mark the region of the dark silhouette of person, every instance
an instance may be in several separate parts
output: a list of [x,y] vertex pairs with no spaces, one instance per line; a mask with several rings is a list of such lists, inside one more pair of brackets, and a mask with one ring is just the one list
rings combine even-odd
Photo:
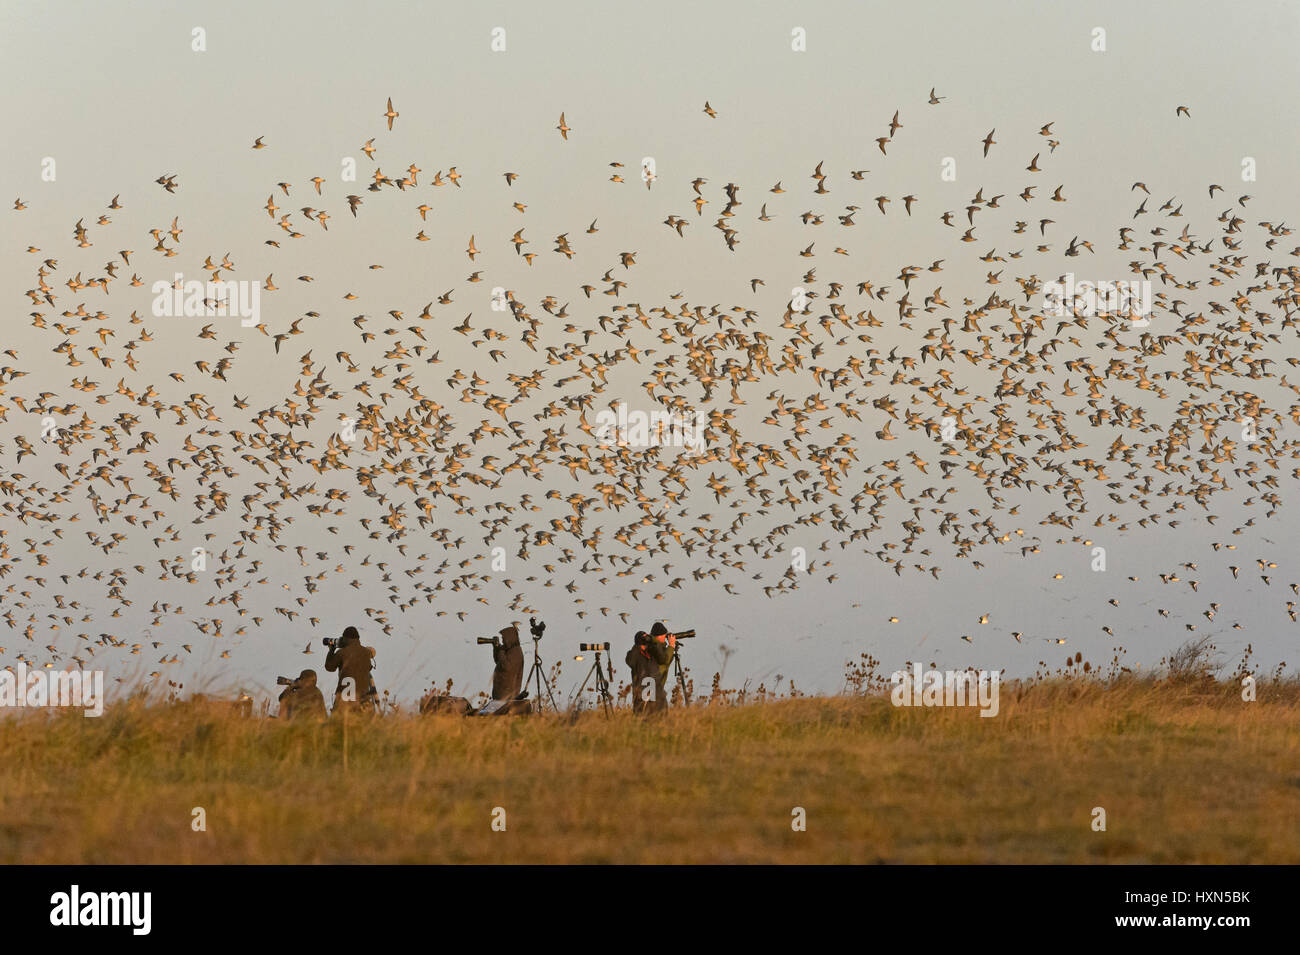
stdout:
[[495,667],[493,674],[491,695],[493,700],[513,700],[518,696],[522,688],[524,665],[524,655],[520,644],[517,626],[512,625],[500,631],[501,642],[493,647],[493,656]]
[[[643,714],[662,712],[668,709],[666,682],[675,651],[676,639],[661,622],[655,622],[649,635],[639,630],[634,639],[634,645],[629,651],[625,659],[632,672],[632,707],[634,713]],[[653,680],[653,699],[644,699],[649,689],[644,682],[648,679]]]
[[299,677],[282,692],[279,698],[280,704],[280,718],[287,720],[302,718],[324,720],[327,716],[324,697],[317,684],[317,673],[311,669],[304,669]]
[[325,663],[326,670],[330,672],[339,671],[339,680],[334,697],[333,712],[337,713],[343,710],[356,710],[373,711],[377,709],[378,696],[371,674],[375,649],[362,645],[357,628],[349,626],[344,631],[340,639],[328,652]]

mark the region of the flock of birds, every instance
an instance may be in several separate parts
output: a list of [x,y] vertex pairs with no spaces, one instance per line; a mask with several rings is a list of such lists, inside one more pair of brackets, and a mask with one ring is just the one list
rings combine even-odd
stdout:
[[[424,304],[317,298],[309,272],[294,283],[312,309],[241,328],[233,318],[145,318],[141,257],[113,227],[121,196],[76,221],[70,253],[27,247],[35,263],[29,315],[37,346],[5,349],[1,370],[0,615],[12,635],[0,655],[47,667],[163,651],[152,678],[209,639],[224,659],[249,628],[304,636],[322,589],[353,587],[374,627],[391,634],[398,615],[473,599],[490,583],[513,592],[509,611],[527,616],[542,587],[564,588],[580,616],[630,617],[617,600],[586,602],[595,587],[623,587],[633,600],[665,600],[687,591],[780,597],[811,572],[835,581],[834,551],[861,551],[901,574],[940,575],[946,562],[1038,555],[1050,537],[1089,547],[1100,533],[1134,532],[1254,506],[1272,518],[1300,451],[1284,426],[1300,422],[1300,391],[1280,365],[1294,365],[1299,250],[1283,222],[1246,216],[1251,196],[1224,197],[1206,214],[1174,196],[1161,203],[1146,188],[1111,238],[1132,274],[1156,286],[1148,327],[1116,313],[1045,315],[1041,290],[1065,263],[1103,245],[1059,225],[1068,196],[1051,172],[1059,140],[1052,121],[1039,128],[1043,147],[1014,161],[1024,188],[1009,195],[981,187],[951,210],[919,194],[870,196],[870,170],[817,167],[766,188],[694,177],[674,195],[662,224],[688,242],[703,224],[720,232],[723,257],[745,242],[791,242],[786,274],[737,281],[737,302],[705,305],[677,292],[652,305],[633,287],[645,257],[634,249],[586,265],[588,280],[528,302],[509,290],[511,271],[475,267],[489,247],[529,266],[550,255],[585,262],[586,215],[548,242],[523,228],[491,238],[469,225],[439,224],[464,233],[467,276]],[[269,257],[331,230],[325,204],[347,203],[346,223],[377,213],[408,216],[412,240],[427,241],[440,189],[502,188],[525,222],[527,171],[438,169],[429,179],[415,160],[390,166],[378,141],[402,117],[389,98],[378,134],[362,143],[371,180],[352,194],[317,176],[275,181],[257,216],[270,216]],[[185,175],[165,172],[141,201],[157,211],[150,252],[170,279],[174,257],[215,280],[235,279],[240,257],[183,248]],[[620,446],[597,440],[595,414],[619,400],[704,420],[706,448]],[[855,226],[899,214],[933,220],[935,257],[876,275],[853,263]],[[441,348],[458,340],[483,357],[481,366],[439,370]],[[155,323],[188,322],[189,353],[157,344]],[[507,308],[466,307],[455,296],[500,284]],[[986,274],[958,295],[942,287],[954,260]],[[113,619],[139,613],[168,635],[151,643]],[[573,149],[582,132],[561,112],[551,148]],[[790,566],[789,542],[818,538],[807,570]],[[974,146],[991,172],[1003,149],[993,129]],[[876,145],[883,160],[906,127],[897,110]],[[1198,587],[1194,562],[1161,573],[1163,584]],[[486,570],[498,546],[532,573]],[[1223,527],[1225,549],[1259,517]],[[628,178],[665,191],[649,165]],[[609,163],[611,188],[626,184],[624,163]],[[1261,556],[1258,577],[1270,585],[1277,561]],[[279,387],[277,398],[254,406],[249,392]],[[261,284],[268,303],[279,289],[271,272]],[[130,295],[137,308],[107,310]],[[945,100],[932,89],[921,110]],[[196,547],[211,563],[195,570]]]

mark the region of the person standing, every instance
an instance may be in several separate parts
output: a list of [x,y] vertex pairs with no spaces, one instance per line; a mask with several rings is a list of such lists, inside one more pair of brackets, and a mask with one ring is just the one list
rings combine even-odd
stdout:
[[330,672],[339,671],[339,680],[334,697],[333,712],[338,713],[345,710],[377,711],[378,695],[371,673],[376,649],[362,645],[357,628],[349,626],[344,631],[340,639],[331,645],[325,661],[325,669]]
[[521,692],[524,667],[524,655],[521,647],[517,624],[500,630],[500,642],[493,646],[494,669],[491,694],[493,700],[514,700]]
[[676,640],[661,622],[656,622],[649,634],[639,630],[634,639],[634,645],[625,658],[632,672],[633,684],[632,711],[640,715],[666,711],[668,707],[666,684],[670,667],[675,654]]

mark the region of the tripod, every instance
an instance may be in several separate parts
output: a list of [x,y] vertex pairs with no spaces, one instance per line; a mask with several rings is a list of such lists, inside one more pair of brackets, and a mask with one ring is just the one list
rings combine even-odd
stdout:
[[588,672],[577,692],[575,698],[580,704],[582,695],[593,672],[596,678],[595,686],[605,714],[608,718],[613,701],[610,690],[610,679],[612,679],[612,661],[609,665],[610,675],[609,680],[601,669],[601,646],[594,646],[595,658],[592,668]]
[[680,641],[678,641],[678,645],[675,649],[673,661],[674,676],[680,689],[683,706],[690,706],[690,701],[687,692],[686,684],[680,654]]
[[545,681],[543,674],[543,667],[540,660],[539,649],[540,635],[532,635],[534,646],[534,659],[530,670],[524,682],[524,686],[528,688],[535,684],[536,690],[535,699],[537,703],[537,712],[542,712],[543,704],[542,690],[544,686],[552,708],[558,714],[559,709],[554,699],[549,682]]

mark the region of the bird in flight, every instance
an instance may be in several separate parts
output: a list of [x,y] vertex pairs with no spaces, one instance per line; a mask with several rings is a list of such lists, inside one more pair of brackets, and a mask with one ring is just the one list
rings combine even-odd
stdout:
[[[0,406],[71,423],[38,439],[12,435],[0,482],[19,516],[63,530],[63,504],[79,497],[96,517],[81,546],[104,565],[79,575],[104,582],[108,599],[147,619],[176,614],[211,638],[259,592],[289,629],[318,625],[316,594],[347,585],[374,626],[391,629],[393,617],[503,584],[513,611],[572,572],[569,593],[641,583],[631,594],[659,600],[692,584],[742,596],[750,578],[771,598],[798,588],[784,549],[792,524],[822,529],[822,550],[878,559],[891,573],[939,576],[941,565],[1004,550],[1030,560],[1045,550],[1036,539],[1011,547],[1021,506],[1042,526],[1113,528],[1117,534],[1170,525],[1220,496],[1275,516],[1300,453],[1287,422],[1300,422],[1300,390],[1276,370],[1297,334],[1298,251],[1281,215],[1238,216],[1250,196],[1172,199],[1155,211],[1148,187],[1134,220],[1118,183],[1118,239],[1136,278],[1154,285],[1150,332],[1132,333],[1119,315],[1045,315],[1042,287],[1066,269],[1062,258],[1105,249],[1101,237],[1070,221],[1079,198],[1026,186],[1015,211],[978,191],[925,215],[918,193],[902,194],[909,233],[936,246],[914,265],[886,231],[856,245],[866,169],[816,170],[770,188],[755,239],[779,264],[766,278],[747,270],[730,300],[701,299],[640,284],[664,254],[635,232],[642,210],[611,213],[598,246],[576,216],[602,212],[607,157],[600,157],[553,242],[534,242],[451,204],[436,207],[445,230],[408,232],[440,202],[478,193],[536,222],[548,196],[523,194],[534,174],[481,177],[452,170],[420,185],[418,163],[387,175],[376,164],[369,197],[345,196],[354,223],[309,206],[287,214],[272,197],[307,181],[323,199],[323,178],[288,169],[283,183],[258,173],[254,261],[277,305],[244,327],[207,317],[189,335],[185,367],[146,313],[108,314],[138,256],[125,246],[104,266],[31,247],[31,332],[53,342],[33,361],[20,341],[6,346]],[[713,241],[734,251],[741,238],[740,183],[700,168],[640,198],[702,264]],[[598,440],[594,414],[627,386],[656,408],[697,411],[709,424],[703,450]],[[373,252],[377,223],[417,259],[416,280],[461,227],[475,272],[403,301],[401,283],[366,281],[389,260]],[[191,247],[200,226],[150,190],[145,223],[158,263],[177,256],[219,279],[247,260]],[[64,558],[36,536],[0,553],[0,577],[29,570],[28,591],[59,579],[37,568]],[[67,256],[93,256],[114,239],[116,199],[98,217],[77,213]],[[508,539],[529,575],[497,580],[473,556]],[[30,595],[11,589],[0,600],[0,621],[36,629]],[[1226,586],[1269,586],[1279,561],[1260,550],[1260,577],[1220,568]],[[190,570],[191,539],[223,568],[216,582]],[[845,193],[843,210],[777,207],[832,191]],[[721,209],[712,228],[687,230],[689,203]],[[25,477],[17,466],[38,453],[50,457],[49,476]],[[482,282],[493,303],[461,305],[466,284]],[[308,517],[320,524],[320,539],[285,540]],[[1046,225],[1061,223],[1069,244],[1047,244]],[[877,228],[899,223],[879,194]],[[897,110],[878,146],[883,154],[900,124]],[[272,282],[276,269],[301,281],[285,291]],[[132,655],[130,638],[105,635],[106,644]],[[878,274],[881,247],[903,259]],[[1236,437],[1246,417],[1259,424],[1250,442]],[[1158,621],[1182,628],[1178,610],[1159,610]],[[1020,245],[1037,221],[1043,245]],[[1106,224],[1108,208],[1097,200],[1088,213]],[[181,611],[171,589],[197,595]],[[249,614],[237,636],[269,619]],[[963,209],[971,229],[949,233]],[[506,240],[518,255],[501,267]],[[174,192],[176,174],[154,180]],[[920,453],[942,434],[941,451]],[[1039,152],[1024,170],[1041,173]]]

